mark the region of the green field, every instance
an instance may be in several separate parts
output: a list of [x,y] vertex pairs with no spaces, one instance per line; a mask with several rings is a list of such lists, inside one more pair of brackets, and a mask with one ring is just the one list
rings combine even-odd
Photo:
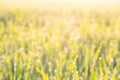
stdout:
[[88,12],[83,11],[80,9],[75,9],[71,10],[67,9],[53,10],[22,10],[20,9],[8,10],[0,10],[0,80],[120,80],[120,11],[115,12],[111,11],[111,12],[107,11],[105,12],[93,10]]

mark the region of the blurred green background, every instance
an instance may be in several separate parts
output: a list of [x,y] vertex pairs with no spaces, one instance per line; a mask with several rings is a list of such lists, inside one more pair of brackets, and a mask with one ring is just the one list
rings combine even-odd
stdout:
[[46,1],[32,0],[24,0],[26,1],[20,0],[1,0],[0,11],[0,80],[120,80],[120,15],[119,2],[118,0],[114,1],[113,0],[107,1],[103,1],[92,0],[91,2],[87,0],[83,1],[74,0],[59,1],[55,0],[51,1],[45,0]]

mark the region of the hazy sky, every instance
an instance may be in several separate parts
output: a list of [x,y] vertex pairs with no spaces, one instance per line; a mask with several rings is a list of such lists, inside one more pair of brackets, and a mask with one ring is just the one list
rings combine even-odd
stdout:
[[92,5],[97,6],[101,6],[106,5],[107,6],[108,5],[113,7],[119,5],[120,4],[120,0],[0,0],[0,4],[1,3],[6,6],[23,6],[21,7],[25,6],[23,7],[28,6],[37,7],[42,5],[43,6],[47,6],[48,5],[49,6],[53,4],[58,5],[56,6],[66,4],[72,5],[76,5],[75,6],[77,5],[82,6],[86,6],[84,7],[89,6],[94,6]]
[[[120,2],[120,0],[0,0],[0,1],[2,1],[3,3],[9,4],[12,3],[12,4],[20,4],[20,3],[23,3],[27,5],[27,4],[39,4],[39,3],[91,3],[91,4],[94,4],[94,3],[97,4],[97,3],[113,3],[114,4]],[[26,4],[26,3],[28,3]]]

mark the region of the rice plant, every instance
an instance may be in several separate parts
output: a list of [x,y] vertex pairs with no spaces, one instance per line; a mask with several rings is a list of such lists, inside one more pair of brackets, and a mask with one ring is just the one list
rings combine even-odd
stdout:
[[82,10],[68,10],[48,11],[44,10],[38,11],[29,11],[16,9],[14,10],[6,10],[0,12],[0,80],[120,80],[120,16],[120,12],[113,12],[109,14],[105,12],[94,11],[88,12],[82,12]]

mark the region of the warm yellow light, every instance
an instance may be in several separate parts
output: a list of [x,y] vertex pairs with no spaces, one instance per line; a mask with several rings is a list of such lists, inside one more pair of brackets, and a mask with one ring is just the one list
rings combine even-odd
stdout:
[[91,6],[101,6],[105,5],[108,6],[106,5],[115,6],[120,4],[120,0],[2,0],[0,2],[2,1],[2,5],[3,4],[6,6],[13,6],[28,7],[37,7],[44,6],[49,5],[47,6],[54,4],[58,6],[59,5],[67,4],[77,6],[75,5],[84,7]]

